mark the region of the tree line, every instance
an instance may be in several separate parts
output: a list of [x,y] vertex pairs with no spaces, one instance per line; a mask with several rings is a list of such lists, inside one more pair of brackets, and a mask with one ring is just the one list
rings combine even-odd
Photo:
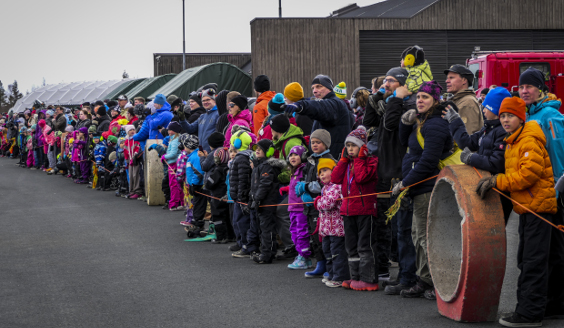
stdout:
[[15,106],[16,102],[23,97],[23,94],[19,91],[18,84],[16,80],[12,84],[8,85],[7,90],[4,87],[2,81],[0,81],[0,112],[8,112],[9,109]]

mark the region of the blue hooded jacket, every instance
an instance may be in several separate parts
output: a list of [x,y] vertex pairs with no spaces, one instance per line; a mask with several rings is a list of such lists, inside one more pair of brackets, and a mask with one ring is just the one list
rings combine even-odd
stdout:
[[562,103],[558,100],[548,100],[548,95],[544,99],[535,103],[530,105],[526,116],[527,118],[526,122],[533,120],[539,124],[543,131],[547,141],[546,146],[552,166],[555,181],[559,179],[564,173],[564,159],[561,154],[564,150],[564,117],[558,110]]
[[200,159],[198,155],[198,151],[196,148],[189,156],[186,165],[186,183],[193,185],[203,185],[203,176],[204,172],[201,168]]
[[186,133],[193,134],[198,134],[198,138],[204,150],[210,152],[211,150],[208,143],[208,139],[211,134],[215,132],[217,123],[219,115],[216,105],[213,108],[209,110],[204,114],[200,115],[196,121],[188,125],[186,129]]
[[145,120],[141,128],[138,133],[133,136],[133,140],[140,142],[145,141],[148,139],[163,139],[162,135],[158,129],[159,126],[166,128],[172,119],[174,115],[170,112],[171,106],[166,101],[165,104],[154,114],[149,115]]

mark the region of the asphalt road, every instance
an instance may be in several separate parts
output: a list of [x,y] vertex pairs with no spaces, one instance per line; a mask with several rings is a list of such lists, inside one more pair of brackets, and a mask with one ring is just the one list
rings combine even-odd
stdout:
[[[182,213],[165,211],[158,207],[150,207],[139,201],[114,197],[113,192],[89,190],[60,176],[49,176],[39,171],[32,171],[15,166],[16,161],[0,157],[0,327],[215,327],[224,326],[271,327],[332,326],[425,327],[453,327],[462,325],[440,316],[435,302],[424,299],[403,299],[398,296],[388,296],[381,292],[360,292],[325,287],[318,279],[305,279],[302,271],[292,271],[285,268],[289,261],[279,261],[269,265],[258,265],[248,259],[236,259],[231,257],[226,245],[184,242],[185,234],[180,224]],[[516,217],[512,216],[508,229],[508,268],[499,312],[509,312],[514,308],[517,271],[515,263],[516,251]],[[472,327],[495,327],[496,323],[472,324]],[[562,321],[545,322],[545,326],[557,327]]]

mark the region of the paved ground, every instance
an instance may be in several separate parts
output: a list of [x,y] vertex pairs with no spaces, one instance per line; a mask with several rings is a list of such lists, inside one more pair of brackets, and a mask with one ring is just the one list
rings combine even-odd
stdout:
[[[142,202],[114,197],[113,192],[93,191],[60,176],[48,176],[42,172],[26,170],[16,167],[15,160],[0,157],[0,327],[216,327],[220,326],[279,327],[313,326],[450,327],[460,325],[439,315],[435,302],[422,299],[402,299],[398,296],[387,296],[382,292],[359,292],[324,287],[319,280],[303,279],[303,273],[286,269],[287,262],[276,262],[271,265],[258,265],[247,259],[233,259],[225,245],[184,242],[185,234],[179,223],[182,214],[147,206]],[[514,306],[517,271],[515,267],[516,221],[513,216],[508,229],[509,267],[499,311],[511,311]],[[473,327],[495,327],[496,323],[471,325]],[[544,324],[555,327],[563,322],[552,321]]]

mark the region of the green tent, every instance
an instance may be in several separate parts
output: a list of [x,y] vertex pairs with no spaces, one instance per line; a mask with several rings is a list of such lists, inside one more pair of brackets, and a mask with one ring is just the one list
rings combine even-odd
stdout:
[[119,95],[125,94],[127,93],[146,79],[147,78],[141,78],[139,79],[135,79],[124,83],[114,90],[109,93],[103,97],[101,98],[104,99],[116,100]]
[[165,74],[167,75],[155,76],[157,77],[148,78],[143,81],[138,85],[125,94],[129,99],[133,99],[135,97],[143,97],[146,99],[150,98],[149,95],[150,95],[173,79],[177,74]]
[[191,92],[208,83],[217,83],[219,90],[224,90],[237,91],[246,96],[252,96],[252,77],[237,67],[231,64],[219,62],[211,64],[190,68],[183,71],[165,85],[152,93],[148,98],[151,99],[161,93],[167,97],[172,94],[184,99],[188,99]]

